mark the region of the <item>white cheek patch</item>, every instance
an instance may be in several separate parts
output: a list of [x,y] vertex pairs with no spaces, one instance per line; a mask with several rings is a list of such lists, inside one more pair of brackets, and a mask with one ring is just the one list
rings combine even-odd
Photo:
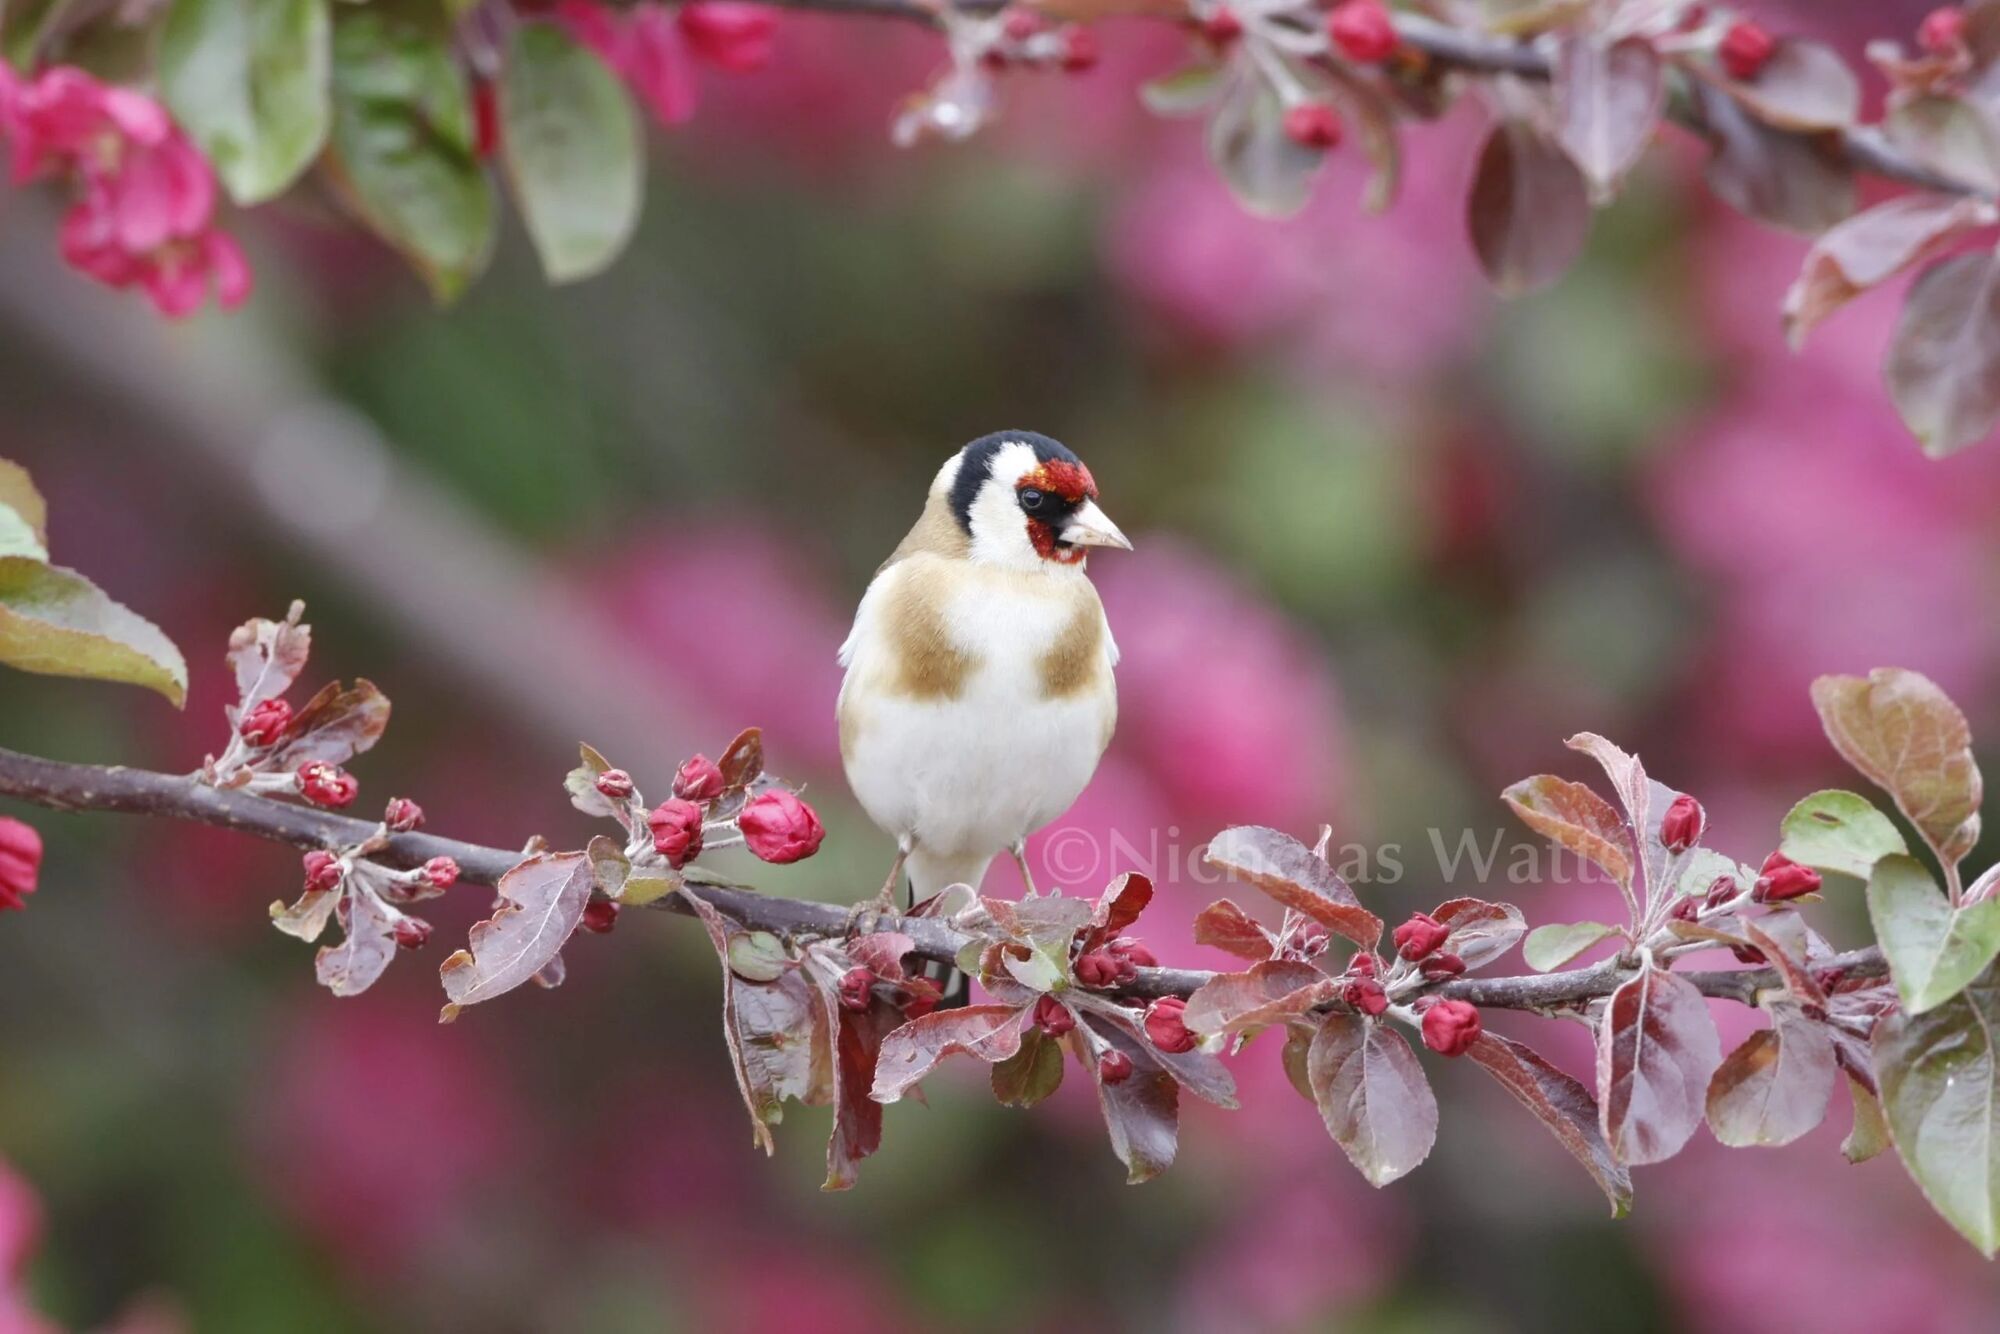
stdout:
[[988,478],[975,497],[969,513],[972,557],[975,561],[1024,569],[1038,569],[1043,563],[1028,534],[1027,519],[1019,505],[1017,484],[1040,464],[1031,445],[1011,441],[998,449],[991,460]]

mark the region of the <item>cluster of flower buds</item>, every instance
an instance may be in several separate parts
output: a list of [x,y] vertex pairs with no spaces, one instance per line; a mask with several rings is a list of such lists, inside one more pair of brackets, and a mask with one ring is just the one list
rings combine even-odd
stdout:
[[1720,910],[1737,899],[1739,895],[1739,887],[1733,875],[1717,875],[1703,894],[1687,894],[1677,900],[1670,914],[1676,920],[1692,922],[1703,916]]
[[1449,936],[1449,929],[1430,914],[1419,912],[1394,930],[1393,939],[1400,957],[1406,961],[1416,962],[1438,950]]
[[25,898],[35,891],[43,855],[43,844],[38,831],[24,822],[8,817],[0,817],[0,911],[23,908]]
[[1705,812],[1697,800],[1687,794],[1679,794],[1670,804],[1662,819],[1659,833],[1662,844],[1670,852],[1677,854],[1687,851],[1699,842],[1705,829]]
[[1356,1011],[1370,1017],[1378,1017],[1387,1010],[1389,1003],[1386,991],[1378,977],[1379,964],[1375,954],[1368,950],[1360,950],[1351,958],[1343,980],[1341,995],[1343,1002]]
[[1731,78],[1741,81],[1754,80],[1777,53],[1777,43],[1770,33],[1755,22],[1744,20],[1733,23],[1723,34],[1716,52],[1718,62]]
[[1453,1057],[1461,1055],[1469,1049],[1482,1033],[1481,1017],[1477,1007],[1466,1001],[1451,999],[1440,999],[1432,1002],[1422,1013],[1421,1030],[1425,1045],[1433,1051],[1445,1056]]
[[1120,936],[1078,956],[1072,970],[1078,982],[1089,987],[1104,989],[1131,983],[1136,977],[1138,968],[1157,966],[1157,960],[1150,950],[1136,938]]
[[1041,13],[1030,7],[1017,6],[1004,13],[997,34],[982,51],[982,63],[991,70],[1017,66],[1036,68],[1057,68],[1070,73],[1080,73],[1095,68],[1102,56],[1096,32],[1086,27],[1070,24],[1051,26]]
[[1172,1054],[1186,1053],[1199,1045],[1199,1037],[1185,1025],[1186,1000],[1176,995],[1155,1000],[1146,1010],[1143,1026],[1148,1038],[1158,1050]]
[[243,715],[238,726],[239,735],[252,747],[267,749],[276,745],[289,735],[294,716],[293,708],[286,700],[274,698],[263,700]]
[[1818,871],[1798,863],[1778,852],[1773,852],[1764,862],[1752,892],[1753,900],[1759,903],[1783,902],[1819,892],[1822,885],[1822,876]]

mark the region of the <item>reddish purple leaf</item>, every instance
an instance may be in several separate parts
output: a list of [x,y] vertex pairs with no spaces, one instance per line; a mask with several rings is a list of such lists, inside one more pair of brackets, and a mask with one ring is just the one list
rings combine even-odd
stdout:
[[858,1164],[880,1148],[883,1107],[870,1096],[881,1042],[905,1021],[896,1009],[878,998],[863,1012],[845,1010],[829,987],[818,987],[828,1028],[835,1034],[833,1106],[834,1117],[827,1148],[827,1176],[822,1188],[829,1191],[851,1188],[858,1179]]
[[1468,204],[1468,222],[1475,251],[1491,283],[1503,294],[1521,294],[1555,281],[1580,255],[1588,238],[1592,212],[1588,188],[1579,168],[1546,133],[1528,121],[1510,118],[1495,124],[1481,153]]
[[238,703],[228,712],[232,723],[264,700],[281,696],[289,690],[308,661],[311,645],[311,626],[298,623],[305,604],[294,601],[285,620],[277,622],[255,617],[232,632],[226,657],[238,690]]
[[1614,1217],[1622,1216],[1630,1210],[1633,1191],[1628,1171],[1614,1158],[1601,1132],[1596,1101],[1586,1086],[1552,1065],[1531,1048],[1498,1035],[1482,1032],[1467,1054],[1535,1115],[1565,1149],[1583,1165],[1611,1201]]
[[1128,872],[1120,875],[1107,886],[1094,905],[1092,918],[1093,938],[1107,938],[1117,936],[1137,920],[1151,900],[1154,892],[1152,881],[1142,873]]
[[789,967],[767,982],[748,981],[738,974],[730,987],[729,1023],[734,1027],[753,1116],[773,1126],[782,1119],[782,1104],[787,1098],[810,1104],[826,1104],[834,1101],[833,1036],[819,993],[801,968]]
[[1381,1187],[1401,1177],[1424,1161],[1434,1144],[1438,1121],[1437,1104],[1423,1071],[1406,1041],[1395,1031],[1356,1014],[1335,1013],[1322,1016],[1308,1055],[1308,1076],[1315,1100],[1330,1134],[1371,1185]]
[[1382,935],[1383,921],[1361,906],[1352,890],[1324,859],[1290,835],[1265,827],[1241,826],[1222,831],[1208,846],[1206,861],[1234,877],[1252,884],[1284,906],[1295,909],[1366,949],[1373,949]]
[[1841,222],[1818,237],[1785,299],[1784,314],[1788,338],[1796,349],[1819,322],[1859,295],[1895,277],[1970,230],[1994,222],[1994,206],[1987,201],[1909,193],[1891,198]]
[[1218,974],[1190,995],[1183,1022],[1200,1034],[1249,1032],[1301,1015],[1338,994],[1341,985],[1313,964],[1284,960],[1267,960],[1244,972]]
[[[1132,1060],[1133,1070],[1126,1080],[1113,1084],[1097,1079],[1100,1106],[1115,1155],[1127,1168],[1129,1185],[1150,1180],[1171,1166],[1177,1150],[1178,1112],[1178,1081],[1158,1063],[1158,1052],[1118,1028],[1101,1030],[1102,1039]],[[1096,1062],[1092,1063],[1092,1073],[1096,1078]]]
[[[1726,80],[1728,93],[1761,121],[1780,130],[1809,131],[1844,128],[1854,123],[1861,109],[1861,89],[1858,79],[1843,56],[1819,42],[1786,37],[1751,81]],[[1694,67],[1706,73],[1711,67]]]
[[1223,899],[1209,905],[1198,914],[1194,923],[1195,943],[1221,949],[1238,957],[1257,962],[1270,959],[1276,941],[1269,931],[1232,901]]
[[1663,63],[1650,41],[1635,36],[1612,41],[1597,32],[1561,35],[1556,48],[1553,81],[1558,140],[1601,197],[1608,196],[1637,161],[1658,127],[1664,104]]
[[898,932],[877,932],[851,938],[845,943],[844,950],[854,963],[864,967],[884,978],[899,979],[905,975],[902,960],[914,947],[915,942],[909,935]]
[[1630,836],[1618,811],[1587,786],[1550,775],[1538,775],[1513,784],[1502,793],[1502,799],[1529,827],[1606,872],[1630,896],[1633,873]]
[[452,1022],[465,1006],[489,1000],[527,982],[557,955],[573,933],[592,892],[594,878],[584,852],[537,853],[505,874],[497,888],[500,901],[492,916],[471,927],[468,950],[456,951],[438,970],[449,1001],[440,1013],[440,1022]]
[[1597,1049],[1600,1128],[1616,1159],[1631,1166],[1663,1161],[1676,1154],[1703,1120],[1708,1085],[1721,1060],[1718,1034],[1702,996],[1687,980],[1650,965],[1615,990],[1599,1023]]
[[1811,1019],[1797,1004],[1779,1000],[1769,1006],[1774,1027],[1754,1032],[1724,1060],[1713,1076],[1706,1100],[1707,1119],[1718,1141],[1733,1147],[1788,1144],[1814,1129],[1824,1117],[1834,1085],[1836,1066],[1833,1043],[1824,1021]]
[[1071,991],[1068,998],[1076,1008],[1087,1013],[1094,1030],[1103,1036],[1121,1034],[1146,1051],[1151,1060],[1163,1068],[1179,1083],[1204,1100],[1226,1108],[1237,1107],[1234,1082],[1226,1066],[1215,1056],[1198,1048],[1183,1052],[1169,1052],[1156,1047],[1144,1033],[1138,1012],[1100,995],[1083,991]]
[[935,1012],[912,1021],[895,1030],[882,1043],[870,1096],[880,1103],[895,1102],[948,1055],[964,1052],[990,1063],[1009,1059],[1020,1047],[1022,1030],[1031,1013],[1027,1008],[988,1004]]
[[732,740],[717,762],[727,788],[733,789],[745,787],[763,774],[765,760],[760,728],[751,727],[745,729]]
[[1507,953],[1526,932],[1526,923],[1519,909],[1510,904],[1484,901],[1476,898],[1464,897],[1450,900],[1433,909],[1432,916],[1448,928],[1449,933],[1441,949],[1462,959],[1469,970],[1475,970]]
[[387,729],[391,710],[390,701],[369,681],[359,678],[351,688],[343,689],[331,682],[294,716],[289,737],[274,753],[269,763],[273,769],[291,770],[312,762],[340,765],[373,747]]
[[395,921],[389,910],[373,893],[356,889],[347,895],[348,915],[343,940],[336,945],[323,947],[316,954],[316,974],[319,982],[337,996],[354,996],[368,989],[386,971],[398,948],[394,937]]
[[1773,225],[1808,234],[1822,232],[1853,212],[1856,189],[1852,167],[1818,137],[1794,134],[1773,128],[1751,116],[1725,91],[1697,81],[1692,88],[1705,131],[1715,150],[1705,172],[1711,189],[1738,212]]

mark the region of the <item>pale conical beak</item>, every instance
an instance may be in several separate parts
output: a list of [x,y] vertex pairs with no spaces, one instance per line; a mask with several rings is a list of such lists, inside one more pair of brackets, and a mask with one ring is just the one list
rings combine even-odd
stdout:
[[1103,546],[1131,550],[1132,544],[1094,501],[1086,501],[1072,515],[1060,534],[1060,539],[1065,543],[1077,546]]

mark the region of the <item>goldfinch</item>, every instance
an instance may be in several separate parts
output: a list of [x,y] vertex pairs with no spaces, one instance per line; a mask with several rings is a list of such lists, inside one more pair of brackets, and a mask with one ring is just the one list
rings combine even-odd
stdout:
[[849,784],[871,819],[896,840],[897,854],[880,900],[886,908],[905,873],[912,905],[955,883],[978,886],[994,857],[1010,850],[1031,887],[1024,840],[1068,809],[1090,780],[1115,728],[1117,647],[1085,565],[1091,546],[1131,547],[1100,507],[1092,475],[1072,451],[1033,432],[1005,431],[974,440],[939,469],[917,522],[869,584],[838,658],[846,671],[837,707],[842,758]]

